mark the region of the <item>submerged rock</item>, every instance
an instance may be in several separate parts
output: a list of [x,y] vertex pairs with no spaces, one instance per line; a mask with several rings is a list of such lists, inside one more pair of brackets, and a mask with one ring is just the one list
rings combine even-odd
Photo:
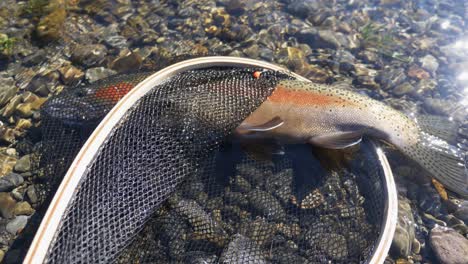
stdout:
[[468,240],[464,237],[451,228],[436,226],[431,230],[430,239],[430,244],[435,254],[441,263],[464,264],[468,263]]
[[8,232],[14,235],[15,235],[22,231],[22,230],[26,225],[28,220],[28,216],[20,215],[21,216],[17,216],[11,221],[7,224],[6,229]]
[[22,176],[18,174],[14,173],[9,173],[9,174],[3,177],[0,177],[0,192],[5,192],[13,190],[13,189],[19,185],[24,182],[24,180]]
[[11,98],[13,98],[18,90],[18,87],[15,86],[13,78],[0,78],[0,107],[2,107],[7,103],[8,103]]
[[253,241],[246,237],[240,234],[234,235],[232,240],[224,250],[222,254],[220,259],[220,263],[255,263],[259,264],[268,263],[266,260],[262,251]]
[[283,219],[286,215],[285,211],[279,202],[275,197],[268,193],[260,190],[253,190],[248,194],[248,198],[251,205],[257,213],[267,218],[275,221],[279,221]]
[[398,218],[397,225],[391,247],[390,252],[394,257],[406,257],[410,255],[412,243],[415,237],[415,228],[414,226],[415,222],[412,213],[410,204],[408,200],[399,196],[398,211]]
[[85,74],[85,78],[91,83],[95,82],[99,80],[116,74],[117,72],[113,70],[104,68],[105,67],[97,67],[95,68],[91,68],[87,70]]
[[13,216],[13,211],[15,207],[16,203],[9,193],[4,192],[0,192],[0,212],[3,218],[9,218]]

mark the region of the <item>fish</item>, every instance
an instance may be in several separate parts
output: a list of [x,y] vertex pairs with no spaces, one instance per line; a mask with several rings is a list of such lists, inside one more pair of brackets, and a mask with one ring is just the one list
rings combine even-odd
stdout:
[[78,86],[63,92],[47,101],[42,108],[41,114],[51,119],[60,121],[62,124],[74,127],[80,127],[92,124],[96,124],[111,110],[114,105],[139,83],[149,76],[153,72],[141,72],[139,73],[124,74],[117,76],[113,76],[105,78],[89,85]]
[[413,118],[383,103],[353,90],[352,86],[343,83],[331,85],[313,83],[296,80],[284,80],[279,82],[269,97],[236,128],[234,132],[236,137],[248,139],[273,139],[284,144],[290,144],[305,143],[328,149],[345,149],[359,144],[364,136],[378,139],[393,146],[409,158],[415,161],[425,169],[448,189],[466,198],[468,197],[468,174],[466,166],[466,154],[449,142],[453,142],[457,132],[453,130],[454,126],[445,124],[449,121],[441,117],[432,116],[417,118]]

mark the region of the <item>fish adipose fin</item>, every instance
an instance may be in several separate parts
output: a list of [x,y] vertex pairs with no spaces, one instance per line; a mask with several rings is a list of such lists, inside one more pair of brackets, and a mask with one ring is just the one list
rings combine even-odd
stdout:
[[363,135],[362,131],[352,131],[350,132],[340,132],[315,136],[309,139],[309,143],[318,146],[331,149],[342,149],[358,144],[362,141],[362,135]]
[[423,132],[420,136],[420,142],[412,146],[404,148],[403,150],[406,154],[408,156],[416,161],[431,174],[435,179],[441,183],[448,189],[460,195],[464,198],[468,198],[468,171],[466,167],[466,155],[456,147],[452,146],[445,141],[441,139]]
[[457,137],[459,125],[455,122],[449,119],[449,117],[445,117],[433,115],[422,115],[417,117],[417,122],[420,128],[424,131],[430,134],[445,140],[450,143],[454,143]]
[[284,121],[280,119],[282,118],[276,117],[274,117],[274,118],[267,122],[263,124],[259,125],[242,125],[238,128],[241,130],[244,130],[254,132],[263,132],[272,130],[281,126],[284,124]]

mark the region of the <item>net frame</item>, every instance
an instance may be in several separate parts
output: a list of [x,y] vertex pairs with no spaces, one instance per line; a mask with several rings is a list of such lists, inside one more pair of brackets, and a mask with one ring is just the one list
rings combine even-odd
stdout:
[[[171,77],[185,71],[219,66],[238,67],[256,67],[271,70],[285,72],[301,81],[310,81],[305,78],[273,64],[245,58],[212,56],[194,59],[185,61],[175,64],[153,74],[139,84],[123,98],[106,116],[90,136],[78,154],[70,167],[50,205],[25,259],[24,263],[42,263],[59,225],[60,220],[73,196],[80,180],[87,168],[114,127],[135,103],[155,86],[163,83]],[[391,171],[384,153],[380,148],[375,148],[385,175],[386,200],[384,212],[385,216],[379,241],[368,263],[382,263],[385,258],[390,246],[396,224],[396,190]]]

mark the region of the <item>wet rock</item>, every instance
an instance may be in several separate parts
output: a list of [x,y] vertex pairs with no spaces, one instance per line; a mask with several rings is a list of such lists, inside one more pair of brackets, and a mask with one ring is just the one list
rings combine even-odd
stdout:
[[0,123],[0,140],[6,143],[11,143],[15,142],[17,134],[15,130],[11,128],[4,126]]
[[467,200],[463,200],[458,206],[458,207],[453,215],[460,219],[464,221],[466,223],[468,223],[468,202]]
[[241,207],[244,207],[248,205],[248,201],[246,195],[242,193],[238,192],[226,192],[224,196],[224,199],[225,203],[233,205],[237,205]]
[[412,92],[415,90],[414,86],[412,85],[408,82],[405,82],[395,87],[392,91],[393,94],[400,96],[411,93]]
[[29,198],[30,202],[34,204],[38,202],[38,197],[36,189],[37,188],[33,185],[29,185],[31,186],[28,186],[26,193]]
[[28,119],[19,119],[16,124],[15,129],[19,131],[23,131],[28,129],[32,127],[32,124],[30,120]]
[[391,247],[390,252],[391,255],[397,258],[400,257],[406,257],[410,255],[412,243],[415,237],[415,229],[414,225],[415,221],[411,210],[411,206],[408,200],[399,196],[398,211],[398,216],[397,225]]
[[21,202],[17,203],[13,211],[13,214],[16,215],[32,215],[35,211],[28,202]]
[[21,216],[16,216],[14,219],[7,224],[6,229],[10,234],[15,235],[22,231],[26,225],[28,220],[28,216],[20,215]]
[[0,195],[0,212],[3,218],[9,218],[13,216],[13,211],[15,207],[16,203],[14,199],[10,196],[10,194],[5,192],[1,192]]
[[0,177],[4,176],[12,172],[13,168],[15,165],[17,161],[18,160],[14,157],[3,154],[0,153]]
[[14,173],[10,173],[5,176],[1,177],[0,178],[0,192],[7,192],[12,190],[16,187],[23,183],[24,181],[23,177],[21,175]]
[[441,263],[446,263],[461,264],[468,263],[468,240],[464,237],[451,228],[436,226],[431,230],[430,237],[430,244],[435,254]]
[[85,78],[91,83],[95,82],[98,80],[111,76],[116,74],[117,72],[113,70],[104,68],[105,67],[99,67],[95,68],[91,68],[87,70],[85,74]]
[[376,81],[381,84],[382,88],[386,90],[387,90],[398,85],[402,83],[406,80],[406,75],[403,68],[394,68],[392,69],[386,69],[382,70],[376,78]]
[[24,66],[28,66],[28,67],[36,65],[45,61],[46,59],[46,54],[45,50],[41,49],[23,58],[22,63]]
[[253,241],[246,237],[240,234],[234,235],[232,240],[224,250],[220,258],[220,263],[256,263],[260,264],[264,263],[268,263],[266,260],[262,251]]
[[38,110],[47,99],[48,98],[42,98],[30,92],[26,92],[21,95],[22,101],[21,103],[16,106],[16,111],[19,115],[24,117],[28,117],[32,115],[34,111]]
[[74,84],[76,83],[83,78],[84,74],[84,72],[77,68],[73,66],[69,65],[70,66],[65,66],[59,69],[60,75],[61,73],[61,78],[64,83],[68,85],[70,84]]
[[252,187],[250,183],[240,175],[238,175],[231,179],[231,183],[235,191],[245,192],[249,192],[250,191]]
[[25,155],[18,160],[15,165],[14,170],[18,172],[26,172],[30,170],[31,168],[31,160],[30,155]]
[[413,65],[409,68],[408,72],[408,76],[413,78],[422,79],[428,79],[430,78],[430,74],[426,71],[423,69],[415,65]]
[[309,28],[299,31],[296,35],[298,41],[304,43],[308,44],[312,48],[327,48],[336,49],[343,45],[339,42],[341,38],[336,35],[333,31],[329,30],[318,30]]
[[9,102],[10,99],[14,97],[18,90],[18,87],[15,86],[14,79],[12,78],[0,78],[0,107],[2,107]]
[[271,241],[275,232],[275,225],[264,220],[264,218],[259,217],[252,222],[244,222],[241,226],[239,232],[254,241],[257,245],[261,246],[271,244]]
[[46,97],[54,88],[57,85],[55,80],[53,80],[49,77],[40,75],[35,75],[32,79],[27,86],[26,89],[31,92],[40,96]]
[[288,12],[296,16],[303,18],[305,18],[312,14],[317,10],[318,10],[320,6],[319,1],[291,1],[291,2],[287,7]]
[[140,55],[140,54],[136,52],[132,52],[128,50],[125,50],[120,53],[118,58],[111,62],[110,67],[112,69],[118,72],[127,72],[131,71],[138,70],[141,66],[143,59]]
[[434,98],[424,98],[424,102],[423,106],[429,113],[439,115],[447,116],[451,116],[452,110],[454,105],[453,104],[450,100]]
[[[62,31],[65,20],[67,16],[67,12],[63,3],[58,3],[49,5],[50,13],[45,16],[41,18],[36,28],[36,32],[38,37],[44,41],[51,41],[59,39],[62,35]],[[57,0],[52,2],[58,2]]]
[[185,199],[181,199],[178,201],[172,201],[175,211],[182,216],[188,219],[188,221],[192,227],[193,231],[192,239],[197,240],[206,240],[214,243],[218,245],[223,245],[227,239],[227,235],[220,223],[216,221],[196,202],[192,200]]
[[270,192],[276,196],[284,204],[288,204],[290,198],[292,194],[293,172],[291,169],[286,169],[271,176],[266,179],[265,188]]
[[420,59],[421,67],[427,70],[434,75],[437,70],[439,66],[439,64],[437,60],[434,56],[430,55],[427,55]]
[[320,190],[318,189],[316,189],[311,192],[312,193],[307,194],[303,200],[301,201],[300,206],[301,209],[312,209],[317,207],[321,205],[325,202],[324,197]]
[[101,64],[104,60],[107,54],[107,49],[104,45],[100,44],[90,44],[88,45],[78,45],[73,48],[71,56],[71,60],[76,63],[83,65],[90,66],[97,65]]
[[233,14],[240,14],[244,12],[245,8],[245,2],[241,0],[229,0],[226,4],[226,11]]
[[248,195],[249,202],[255,211],[268,219],[271,219],[275,221],[279,221],[283,219],[286,215],[284,210],[278,200],[270,194],[266,192],[259,190],[252,190]]

